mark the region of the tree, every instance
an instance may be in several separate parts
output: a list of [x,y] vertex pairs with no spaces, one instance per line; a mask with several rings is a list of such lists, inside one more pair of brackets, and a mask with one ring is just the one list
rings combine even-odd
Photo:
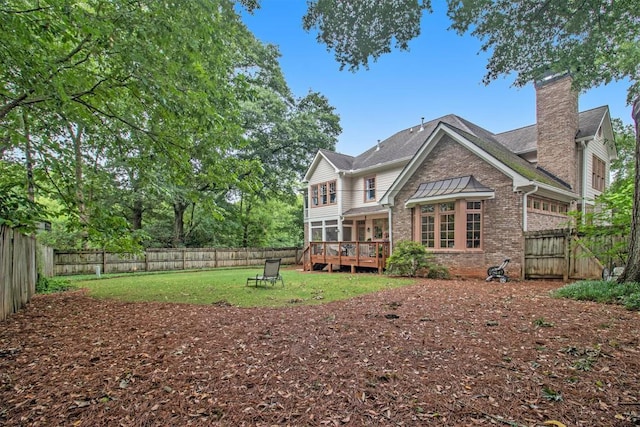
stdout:
[[[246,32],[230,0],[210,0],[190,2],[108,0],[50,1],[11,0],[3,3],[0,12],[0,116],[0,149],[4,152],[29,146],[40,163],[39,167],[49,172],[50,182],[38,188],[53,191],[90,240],[107,224],[121,224],[117,217],[121,212],[117,209],[105,209],[103,192],[90,193],[90,166],[96,172],[93,176],[108,174],[117,157],[104,158],[128,151],[134,143],[146,155],[164,161],[163,169],[179,179],[189,179],[184,172],[195,161],[191,155],[196,144],[202,153],[208,149],[226,159],[240,137],[238,101],[246,96],[242,77],[235,73],[235,59],[239,40]],[[228,178],[226,163],[219,162],[217,172],[220,179]],[[133,218],[140,224],[142,209],[134,204]],[[253,0],[242,1],[250,8],[256,6]],[[92,213],[102,214],[100,221],[92,219]],[[26,171],[35,166],[28,159]],[[213,180],[210,168],[207,179]]]
[[[638,133],[640,90],[640,2],[633,0],[608,1],[594,0],[550,0],[542,2],[535,0],[448,0],[448,15],[452,21],[451,28],[460,34],[468,32],[482,41],[482,50],[491,53],[484,82],[488,83],[503,75],[515,74],[515,85],[522,86],[534,81],[546,72],[572,72],[574,89],[583,90],[616,80],[629,80],[628,103],[635,102],[632,116],[636,124],[636,175],[640,158],[640,137]],[[352,71],[368,64],[368,60],[390,51],[393,35],[399,35],[397,48],[408,49],[408,40],[420,33],[420,15],[424,10],[431,11],[431,0],[398,0],[386,2],[345,2],[337,0],[312,0],[303,21],[304,29],[318,28],[318,39],[334,50],[336,58],[342,67],[348,65]],[[627,267],[620,281],[640,281],[640,191],[636,184]]]

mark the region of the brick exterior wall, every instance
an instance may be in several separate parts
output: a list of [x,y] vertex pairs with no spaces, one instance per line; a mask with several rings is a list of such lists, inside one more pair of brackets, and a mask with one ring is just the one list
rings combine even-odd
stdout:
[[528,231],[537,231],[568,228],[568,226],[572,225],[573,221],[570,217],[562,215],[541,213],[535,211],[529,210],[527,214]]
[[512,180],[500,172],[449,137],[445,137],[437,143],[428,157],[397,195],[392,209],[394,241],[412,240],[413,209],[404,207],[406,202],[415,192],[421,183],[446,179],[472,174],[479,182],[495,191],[495,198],[484,202],[482,230],[482,251],[464,251],[442,250],[435,251],[436,260],[449,268],[451,273],[455,275],[479,277],[486,277],[486,271],[489,266],[500,264],[507,257],[512,258],[506,273],[511,277],[516,278],[521,276],[522,264],[524,257],[524,236],[522,230],[522,195],[514,193]]
[[578,179],[578,154],[575,139],[578,129],[578,94],[571,87],[572,79],[568,74],[536,83],[537,146],[537,153],[538,165],[568,183],[574,191],[579,192],[577,187]]

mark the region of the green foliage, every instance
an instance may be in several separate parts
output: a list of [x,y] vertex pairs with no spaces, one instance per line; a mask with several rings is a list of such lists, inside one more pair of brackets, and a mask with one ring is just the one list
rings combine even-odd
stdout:
[[559,392],[547,386],[544,386],[542,390],[542,397],[546,399],[546,400],[558,402],[563,400],[562,394]]
[[36,293],[41,294],[47,294],[51,293],[62,292],[73,288],[69,279],[63,278],[48,278],[40,275],[36,284]]
[[629,282],[620,284],[614,281],[579,281],[565,286],[553,292],[552,295],[558,298],[568,298],[578,300],[582,300],[593,301],[601,303],[620,304],[625,306],[628,310],[640,310],[640,283],[634,282]]
[[[482,50],[491,54],[487,67],[488,71],[484,82],[495,80],[499,76],[517,72],[516,84],[522,86],[538,79],[551,65],[554,71],[571,71],[577,88],[584,89],[627,78],[631,81],[629,100],[633,99],[632,93],[640,93],[640,71],[637,66],[640,58],[640,47],[636,42],[640,36],[640,3],[631,1],[614,2],[586,1],[581,2],[558,0],[540,2],[536,0],[526,0],[515,3],[509,0],[450,1],[448,15],[453,20],[452,28],[461,34],[468,31],[483,42]],[[599,25],[592,25],[596,19]]]
[[413,0],[359,1],[322,0],[308,1],[309,7],[303,19],[304,30],[318,29],[317,39],[333,50],[341,70],[347,65],[352,72],[361,66],[368,68],[370,58],[375,62],[381,55],[391,51],[391,44],[395,41],[395,47],[401,50],[408,50],[408,42],[420,34],[420,22],[423,10],[431,11],[430,0],[419,1]]
[[624,265],[627,259],[628,241],[632,220],[635,179],[635,136],[633,130],[630,126],[625,126],[618,120],[614,120],[615,143],[618,155],[611,168],[614,178],[612,185],[596,199],[596,209],[586,213],[572,212],[581,235],[580,242],[584,245],[606,265]]
[[347,299],[360,295],[413,284],[413,280],[387,277],[383,275],[363,274],[310,274],[283,267],[281,271],[286,286],[246,286],[246,279],[262,272],[262,269],[219,269],[207,271],[146,274],[128,274],[117,277],[78,281],[76,277],[71,279],[74,287],[88,288],[91,296],[99,298],[113,298],[125,301],[149,301],[202,304],[227,304],[245,307],[268,306],[289,306],[293,304],[312,305]]
[[437,265],[430,263],[428,269],[427,278],[436,279],[450,279],[451,275],[447,267],[442,265]]
[[30,200],[26,192],[25,180],[26,172],[16,165],[5,162],[0,162],[0,225],[4,225],[15,228],[26,233],[30,233],[36,230],[37,223],[46,219],[47,212],[45,207],[39,203]]
[[[104,248],[117,251],[134,251],[143,246],[214,246],[269,245],[271,239],[263,227],[273,215],[253,214],[238,205],[241,192],[262,200],[289,201],[308,163],[318,148],[334,148],[340,129],[338,117],[324,96],[312,91],[301,99],[293,99],[280,68],[278,48],[259,42],[242,23],[233,0],[213,0],[194,2],[95,0],[86,2],[9,0],[0,8],[0,21],[5,31],[0,32],[0,81],[5,82],[0,102],[0,167],[12,156],[19,162],[29,156],[29,164],[20,166],[20,182],[23,187],[27,169],[33,168],[36,199],[56,200],[55,231],[40,238],[59,248]],[[39,214],[23,195],[25,188],[5,186],[4,174],[0,172],[2,222],[28,227]],[[239,0],[250,12],[258,6],[257,0]],[[277,241],[298,240],[297,231],[278,237]]]
[[[629,79],[630,85],[628,96],[629,102],[640,93],[640,45],[637,41],[640,37],[640,1],[577,1],[555,0],[548,1],[526,0],[515,2],[508,0],[449,0],[447,14],[452,22],[451,28],[460,34],[469,32],[483,42],[481,50],[490,54],[484,83],[515,73],[515,85],[523,86],[540,78],[551,67],[556,72],[572,71],[576,88],[583,90],[613,81]],[[407,49],[409,41],[420,34],[422,11],[431,12],[431,1],[399,0],[372,2],[350,2],[335,0],[314,0],[309,3],[309,9],[303,20],[305,30],[317,29],[319,41],[335,51],[336,58],[341,67],[348,66],[352,71],[368,64],[369,58],[376,60],[380,55],[390,52],[394,39],[398,48]]]
[[386,270],[387,274],[404,276],[415,277],[418,272],[429,267],[432,256],[420,242],[410,241],[399,241],[394,246],[393,252],[387,260]]

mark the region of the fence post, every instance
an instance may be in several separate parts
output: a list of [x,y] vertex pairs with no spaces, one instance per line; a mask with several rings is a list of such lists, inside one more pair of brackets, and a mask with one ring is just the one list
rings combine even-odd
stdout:
[[107,274],[107,257],[106,255],[107,253],[105,248],[103,248],[102,253],[102,262],[103,266],[102,267],[103,274]]
[[571,240],[571,232],[567,228],[564,237],[564,258],[563,281],[567,282],[570,274],[571,266],[571,258],[570,254],[571,254],[570,248]]

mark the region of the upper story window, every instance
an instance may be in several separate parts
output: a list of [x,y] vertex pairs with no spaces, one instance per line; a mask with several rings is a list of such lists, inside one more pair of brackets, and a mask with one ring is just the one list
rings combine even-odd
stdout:
[[367,177],[364,181],[365,194],[364,195],[364,201],[367,202],[375,201],[376,199],[376,178],[374,177]]
[[604,161],[595,155],[593,155],[592,168],[592,189],[599,191],[604,191],[606,179],[605,180],[606,169],[606,165]]
[[337,199],[336,180],[332,181],[326,182],[311,185],[311,207],[318,207],[337,203]]
[[566,203],[545,199],[540,198],[533,196],[529,196],[527,199],[527,207],[529,210],[538,211],[545,213],[556,214],[561,214],[566,215],[568,211],[569,205]]
[[430,204],[419,206],[417,213],[420,218],[417,222],[419,229],[417,233],[422,244],[428,248],[435,249],[452,249],[456,250],[481,249],[482,235],[482,215],[483,201],[474,201],[459,200],[452,202]]

